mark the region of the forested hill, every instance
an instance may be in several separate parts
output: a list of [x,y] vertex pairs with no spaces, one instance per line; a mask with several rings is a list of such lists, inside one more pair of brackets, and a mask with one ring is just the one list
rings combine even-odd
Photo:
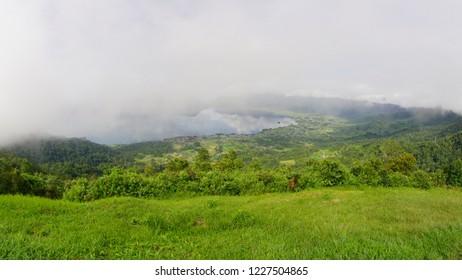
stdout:
[[21,158],[27,159],[33,163],[41,166],[45,171],[72,178],[77,177],[83,174],[102,174],[104,169],[116,163],[117,153],[114,149],[108,146],[98,144],[82,138],[62,138],[52,137],[42,138],[30,138],[4,148],[3,154],[9,153]]
[[104,162],[109,162],[114,155],[113,149],[107,146],[95,143],[83,138],[32,138],[8,147],[18,156],[28,158],[38,163],[61,163],[71,161],[79,162],[83,160],[89,163],[98,164]]

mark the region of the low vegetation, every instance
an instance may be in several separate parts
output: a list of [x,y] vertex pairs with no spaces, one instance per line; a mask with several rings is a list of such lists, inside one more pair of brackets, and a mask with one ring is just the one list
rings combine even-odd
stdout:
[[114,167],[109,169],[101,176],[82,177],[61,181],[54,175],[41,174],[38,167],[33,167],[28,160],[16,158],[0,159],[1,185],[0,193],[34,195],[82,202],[117,196],[124,196],[158,198],[166,198],[174,196],[221,195],[249,195],[280,192],[292,192],[313,188],[342,186],[355,187],[369,186],[376,187],[412,187],[424,189],[439,187],[462,187],[462,160],[456,160],[432,171],[425,171],[417,167],[417,159],[393,141],[386,141],[378,149],[380,154],[367,157],[348,166],[336,158],[310,159],[304,165],[284,164],[275,169],[264,168],[258,159],[246,165],[234,150],[227,151],[219,160],[213,161],[205,147],[198,150],[193,163],[182,157],[175,157],[159,170],[149,164],[140,169],[135,167],[127,168]]
[[332,188],[291,193],[236,197],[232,196],[209,196],[164,200],[151,200],[131,198],[114,198],[82,203],[23,196],[0,196],[0,234],[0,259],[7,259],[462,259],[462,192],[458,190],[421,190],[405,188],[367,188],[360,190]]

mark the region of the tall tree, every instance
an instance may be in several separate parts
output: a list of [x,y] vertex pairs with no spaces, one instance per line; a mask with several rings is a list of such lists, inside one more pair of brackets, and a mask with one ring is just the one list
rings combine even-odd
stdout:
[[209,171],[212,169],[211,164],[211,160],[209,152],[206,148],[202,147],[198,152],[195,158],[194,165],[195,168],[200,171]]

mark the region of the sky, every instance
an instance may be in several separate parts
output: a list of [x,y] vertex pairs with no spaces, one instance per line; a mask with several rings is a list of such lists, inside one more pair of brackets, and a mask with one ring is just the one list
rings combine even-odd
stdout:
[[440,107],[462,112],[462,5],[459,0],[389,0],[385,1],[363,0],[236,0],[230,1],[200,0],[0,0],[0,145],[28,134],[40,133],[71,137],[84,137],[103,143],[130,142],[197,132],[205,134],[208,121],[218,126],[222,124],[237,130],[229,121],[230,116],[221,116],[207,108],[196,115],[191,115],[210,101],[221,96],[246,96],[250,94],[278,93],[288,95],[329,96],[398,104],[404,106]]

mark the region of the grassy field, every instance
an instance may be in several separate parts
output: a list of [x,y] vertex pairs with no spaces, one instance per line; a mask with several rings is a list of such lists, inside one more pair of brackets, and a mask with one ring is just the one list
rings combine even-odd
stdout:
[[33,197],[13,196],[0,196],[0,259],[462,259],[462,192],[457,190],[435,189],[426,191],[406,188],[386,189],[368,189],[361,190],[333,189],[311,190],[302,192],[238,197],[200,197],[163,200],[148,200],[129,198],[114,198],[88,203],[74,203]]

